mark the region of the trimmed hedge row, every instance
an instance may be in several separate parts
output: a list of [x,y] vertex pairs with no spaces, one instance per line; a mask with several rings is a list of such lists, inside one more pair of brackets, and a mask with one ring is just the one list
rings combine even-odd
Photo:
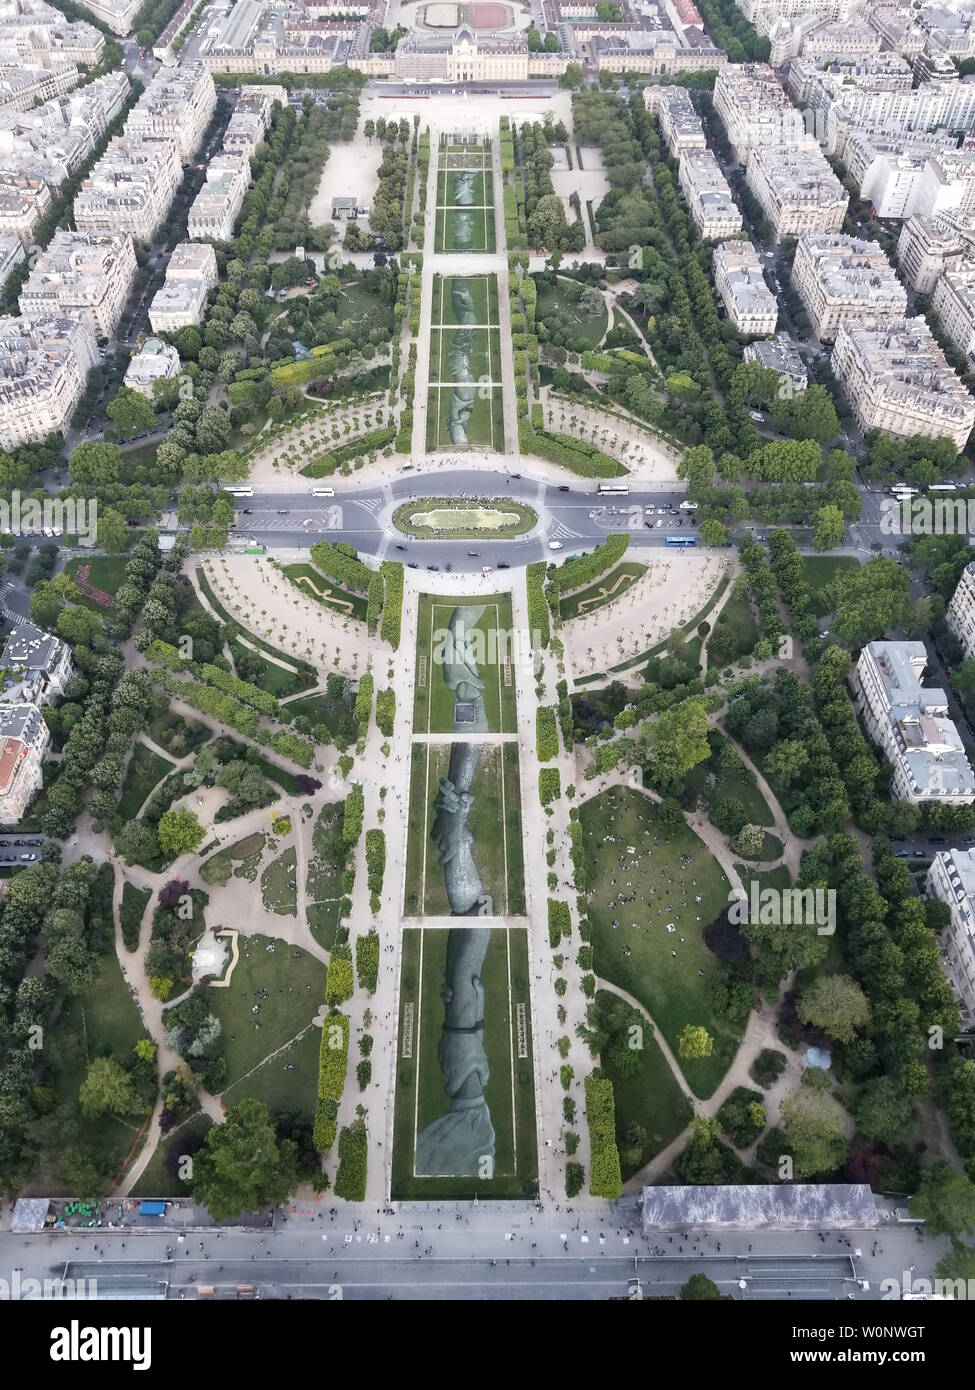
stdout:
[[363,594],[368,593],[368,587],[374,571],[361,560],[352,547],[342,542],[334,543],[322,541],[313,544],[310,548],[310,554],[313,564],[329,577],[339,583]]
[[373,827],[366,832],[365,841],[365,849],[367,872],[367,885],[371,893],[379,894],[382,890],[386,861],[386,844],[384,830]]
[[585,1109],[590,1141],[590,1195],[616,1200],[621,1196],[622,1184],[620,1161],[615,1135],[615,1100],[612,1081],[590,1075],[585,1078]]
[[385,600],[382,615],[380,631],[381,638],[392,646],[394,650],[398,649],[400,641],[404,584],[404,567],[402,562],[384,561],[379,568],[385,583]]
[[536,711],[536,741],[537,757],[540,762],[547,762],[558,756],[559,748],[558,734],[555,713],[549,706],[539,706]]
[[371,673],[367,672],[361,676],[358,684],[354,710],[355,718],[363,734],[365,733],[372,711],[372,707],[374,687],[374,678]]
[[396,435],[396,429],[390,425],[372,430],[320,455],[299,471],[302,476],[315,479],[332,475],[344,462],[368,453],[376,452],[394,442]]
[[377,572],[372,574],[369,583],[367,593],[367,608],[366,617],[367,629],[370,635],[374,635],[377,629],[383,602],[384,588],[382,576]]
[[343,824],[343,839],[344,843],[351,846],[357,843],[361,833],[364,813],[364,793],[361,786],[352,786],[344,803]]
[[558,768],[542,768],[539,772],[539,795],[541,803],[544,807],[561,795],[561,788],[560,773]]
[[547,567],[544,561],[530,563],[526,568],[526,582],[529,623],[532,645],[542,648],[548,647],[550,638],[550,610],[543,591]]
[[350,1024],[346,1015],[334,1014],[326,1018],[322,1031],[319,1062],[318,1101],[313,1130],[313,1142],[317,1152],[325,1152],[330,1149],[335,1140],[338,1103],[343,1095],[347,1068]]
[[[332,1008],[350,999],[354,991],[354,973],[351,959],[339,953],[340,949],[337,945],[331,953],[326,975],[326,1004]],[[343,949],[348,950],[347,946]]]
[[571,935],[571,919],[569,907],[566,902],[549,898],[548,903],[548,929],[550,946],[557,951],[563,937],[568,939]]
[[352,1201],[364,1201],[366,1190],[368,1137],[364,1121],[358,1120],[351,1125],[344,1127],[339,1136],[338,1147],[339,1161],[334,1190],[336,1196]]
[[555,577],[561,595],[585,587],[613,568],[624,557],[630,542],[630,535],[626,533],[614,533],[591,552],[576,559],[569,559],[555,571]]
[[375,992],[378,980],[380,948],[380,939],[378,933],[373,930],[368,933],[358,936],[355,943],[356,971],[359,986],[371,994]]
[[580,476],[609,478],[624,475],[628,471],[617,460],[590,445],[560,433],[551,433],[544,430],[535,432],[527,419],[522,418],[519,422],[519,445],[522,453],[532,454],[565,467]]
[[388,738],[392,736],[395,722],[396,706],[395,692],[391,687],[379,691],[376,696],[375,715],[377,727]]

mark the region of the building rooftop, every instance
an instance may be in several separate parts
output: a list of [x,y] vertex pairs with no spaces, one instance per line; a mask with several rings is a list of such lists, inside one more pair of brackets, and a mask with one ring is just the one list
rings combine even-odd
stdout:
[[929,657],[923,642],[870,642],[867,648],[876,665],[886,699],[890,705],[889,718],[904,763],[909,771],[914,787],[920,792],[939,790],[945,793],[975,795],[975,777],[954,722],[948,716],[948,699],[942,688],[921,686],[921,678]]

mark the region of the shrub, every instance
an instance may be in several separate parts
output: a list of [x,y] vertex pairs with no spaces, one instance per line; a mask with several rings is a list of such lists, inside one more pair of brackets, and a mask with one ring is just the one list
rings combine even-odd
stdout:
[[318,1095],[319,1100],[339,1101],[343,1093],[346,1073],[349,1035],[349,1019],[343,1014],[333,1014],[326,1017],[323,1027],[320,1048]]
[[559,751],[559,745],[555,711],[547,706],[539,706],[536,712],[536,736],[537,756],[540,762],[547,762],[556,757]]
[[617,1200],[623,1191],[619,1156],[615,1135],[615,1101],[612,1081],[592,1075],[585,1078],[585,1109],[590,1141],[590,1162],[591,1166],[589,1192],[594,1196]]
[[561,792],[560,771],[556,768],[542,768],[539,772],[539,795],[541,803],[544,806],[560,796]]
[[339,1163],[334,1189],[336,1196],[353,1201],[364,1201],[366,1188],[368,1138],[364,1122],[360,1119],[353,1124],[343,1128],[339,1136],[338,1147]]
[[367,873],[367,884],[369,891],[377,894],[381,892],[383,883],[386,860],[386,848],[385,835],[382,829],[375,828],[366,831],[365,846]]
[[558,948],[563,937],[571,937],[571,919],[569,907],[566,902],[548,898],[548,928],[550,945],[553,950]]
[[310,546],[310,554],[313,564],[326,575],[340,584],[366,595],[374,571],[361,561],[352,547],[340,542],[335,544],[327,541],[320,541]]
[[526,569],[526,580],[529,624],[533,646],[544,648],[548,646],[550,638],[550,616],[549,607],[544,594],[544,585],[547,567],[545,561],[530,563]]
[[394,727],[396,708],[395,692],[391,687],[378,691],[376,698],[375,715],[377,727],[387,738],[392,736]]
[[630,538],[629,533],[613,534],[591,552],[576,559],[569,559],[557,569],[555,577],[558,583],[559,592],[563,594],[586,586],[614,567],[623,557],[628,549]]
[[404,568],[402,562],[384,561],[380,567],[385,583],[385,602],[383,610],[380,631],[380,637],[394,648],[398,649],[400,641],[404,580]]
[[378,979],[380,940],[377,932],[372,931],[358,936],[355,943],[356,971],[359,986],[371,994],[375,992]]
[[358,841],[362,828],[364,809],[364,794],[361,786],[352,786],[344,804],[342,839],[347,846],[355,845]]
[[354,991],[354,983],[353,968],[351,960],[338,954],[340,948],[336,947],[331,954],[327,971],[326,984],[326,1003],[332,1008],[351,998]]
[[584,1167],[577,1162],[569,1161],[566,1165],[566,1197],[571,1198],[576,1197],[582,1189],[584,1184]]

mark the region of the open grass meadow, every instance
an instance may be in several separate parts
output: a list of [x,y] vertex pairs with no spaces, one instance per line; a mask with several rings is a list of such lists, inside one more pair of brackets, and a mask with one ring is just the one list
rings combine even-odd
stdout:
[[475,600],[448,596],[420,595],[418,612],[416,673],[413,722],[416,733],[455,733],[454,714],[455,692],[446,685],[443,657],[447,641],[446,636],[454,609],[459,606],[483,606],[484,611],[470,632],[480,678],[484,683],[484,699],[489,733],[514,733],[517,729],[514,661],[518,658],[509,637],[512,631],[511,593],[502,593]]
[[432,386],[428,389],[427,404],[426,444],[427,450],[446,449],[488,449],[500,452],[504,451],[504,418],[502,389],[500,385],[478,386],[471,415],[463,426],[463,439],[454,440],[451,433],[450,416],[452,397],[455,388],[451,386]]
[[[481,882],[485,915],[521,916],[526,910],[518,744],[512,743],[483,745],[471,789],[472,802],[466,822],[473,837],[472,854]],[[451,744],[414,743],[411,752],[410,822],[408,831],[404,914],[411,917],[448,916],[450,912],[438,850],[431,837],[436,815],[435,803],[441,780],[448,776]]]
[[449,929],[431,928],[404,932],[397,1047],[392,1186],[393,1200],[428,1200],[522,1198],[533,1195],[537,1171],[537,1159],[527,932],[520,929],[491,931],[481,975],[484,993],[484,1047],[490,1074],[485,1095],[495,1134],[493,1177],[415,1176],[415,1137],[449,1108],[438,1053],[444,1020],[442,989]]
[[295,563],[282,566],[281,570],[286,576],[306,597],[311,596],[343,615],[365,621],[367,602],[365,597],[344,589],[308,563]]
[[584,803],[580,810],[589,887],[589,909],[596,976],[628,991],[642,1003],[676,1054],[680,1033],[687,1024],[706,1026],[715,1041],[711,1057],[680,1063],[693,1093],[704,1099],[713,1093],[733,1059],[741,1039],[729,1024],[714,1015],[709,1000],[711,983],[719,976],[719,962],[704,943],[704,930],[728,904],[729,881],[707,849],[686,825],[672,827],[662,823],[659,807],[637,790],[616,788]]
[[647,567],[636,562],[627,561],[622,563],[588,587],[560,600],[560,614],[563,620],[581,615],[586,616],[605,604],[618,598],[628,591],[645,571]]

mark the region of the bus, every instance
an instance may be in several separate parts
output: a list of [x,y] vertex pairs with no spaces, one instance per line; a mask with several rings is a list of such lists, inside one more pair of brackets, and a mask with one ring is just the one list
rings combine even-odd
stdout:
[[918,495],[919,489],[903,484],[895,484],[890,489],[893,496],[897,498],[904,498],[911,497]]
[[931,485],[926,488],[927,492],[932,493],[950,493],[958,491],[956,484],[941,484],[939,485]]
[[600,482],[598,486],[597,495],[606,495],[617,494],[628,495],[629,490],[627,482]]
[[674,547],[693,547],[696,543],[696,538],[692,536],[666,536],[666,545]]
[[312,487],[312,497],[322,497],[331,498],[335,496],[334,489],[329,487]]
[[229,485],[221,488],[222,492],[235,497],[253,497],[253,487],[249,485]]

